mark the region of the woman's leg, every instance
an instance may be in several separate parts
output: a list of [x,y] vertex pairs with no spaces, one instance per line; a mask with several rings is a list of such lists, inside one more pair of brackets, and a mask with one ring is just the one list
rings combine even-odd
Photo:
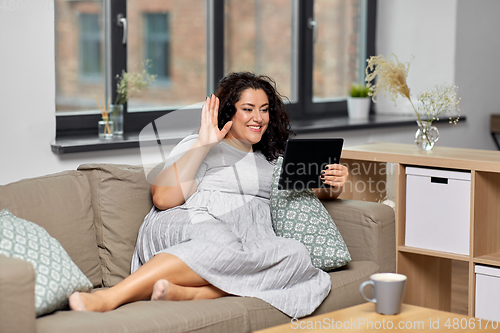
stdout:
[[[114,309],[123,304],[140,300],[149,299],[153,291],[154,284],[159,280],[165,279],[178,287],[201,287],[210,286],[208,282],[203,279],[193,271],[180,259],[174,255],[161,253],[155,256],[143,265],[135,272],[115,286],[105,290],[97,291],[93,293],[76,293],[71,296],[69,301],[70,307],[74,310],[82,310],[104,312]],[[212,293],[206,293],[207,289],[199,289],[200,295],[216,295]],[[185,292],[193,293],[194,289],[184,289]],[[176,288],[175,292],[182,292],[183,289]],[[220,291],[220,297],[226,294]]]

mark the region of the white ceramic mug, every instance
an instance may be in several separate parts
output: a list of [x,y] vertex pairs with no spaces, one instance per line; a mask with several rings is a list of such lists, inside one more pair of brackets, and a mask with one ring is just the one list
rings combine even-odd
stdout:
[[[401,308],[401,304],[403,299],[405,290],[407,277],[405,275],[394,273],[377,273],[370,276],[370,280],[363,282],[360,286],[360,293],[367,301],[376,303],[376,312],[380,314],[391,315],[398,314]],[[374,298],[371,299],[366,296],[363,291],[367,285],[372,285],[374,293]]]

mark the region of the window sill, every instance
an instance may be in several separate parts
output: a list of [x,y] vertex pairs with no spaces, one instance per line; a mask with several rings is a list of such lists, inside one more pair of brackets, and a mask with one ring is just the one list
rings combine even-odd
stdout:
[[399,126],[403,126],[416,125],[416,117],[412,116],[390,115],[371,115],[369,119],[350,119],[347,117],[341,117],[329,119],[317,119],[296,121],[292,123],[292,130],[297,134],[317,132],[355,130],[364,129],[383,128]]
[[[412,116],[386,115],[374,115],[366,120],[354,120],[343,117],[329,119],[309,120],[304,120],[292,122],[292,130],[297,134],[333,131],[344,131],[366,129],[398,127],[403,126],[415,126],[416,118]],[[130,148],[137,148],[140,146],[139,133],[132,133],[128,134],[124,134],[123,137],[117,137],[110,139],[100,139],[96,136],[70,136],[57,139],[51,146],[52,151],[57,154],[61,154],[107,150]],[[168,137],[160,137],[161,144],[175,144],[184,137],[190,134],[188,131],[180,131],[177,133],[173,133]],[[158,141],[155,137],[141,138],[141,141],[147,143],[154,143]],[[465,116],[461,116],[460,121],[461,122],[466,120]],[[441,119],[441,123],[447,122],[447,119]]]

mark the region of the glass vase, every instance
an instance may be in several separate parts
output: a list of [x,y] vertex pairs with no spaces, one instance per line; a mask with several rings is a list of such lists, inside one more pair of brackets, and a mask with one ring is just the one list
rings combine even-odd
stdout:
[[435,143],[439,138],[439,133],[438,129],[429,122],[424,122],[419,123],[417,120],[418,129],[415,135],[415,142],[418,150],[423,150],[428,151],[433,148]]
[[98,135],[100,139],[109,139],[113,137],[113,121],[107,120],[109,119],[105,119],[98,122]]
[[117,104],[119,105],[110,105],[110,111],[111,121],[113,122],[113,126],[112,131],[114,136],[119,136],[123,135],[124,121],[123,109],[123,105],[121,104]]

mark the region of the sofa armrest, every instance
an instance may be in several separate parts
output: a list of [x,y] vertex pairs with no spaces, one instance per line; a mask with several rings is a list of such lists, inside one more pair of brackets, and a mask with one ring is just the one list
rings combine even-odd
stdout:
[[386,205],[372,202],[353,200],[338,200],[322,200],[323,204],[332,217],[346,243],[351,255],[353,261],[362,261],[366,260],[374,262],[380,266],[381,272],[395,272],[396,268],[395,218],[394,210],[390,207]]
[[0,255],[0,332],[35,332],[35,296],[34,292],[35,286],[35,273],[32,265],[25,261]]

